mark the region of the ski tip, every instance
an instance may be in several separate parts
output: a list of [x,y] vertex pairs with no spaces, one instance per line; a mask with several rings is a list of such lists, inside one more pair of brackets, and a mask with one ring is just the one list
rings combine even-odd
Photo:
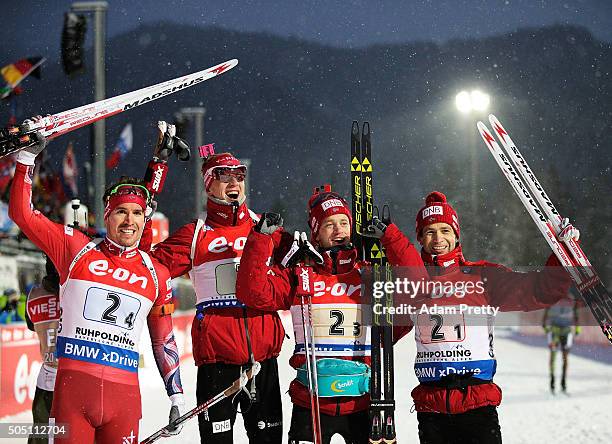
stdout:
[[238,59],[232,59],[225,62],[221,63],[206,70],[208,72],[213,73],[217,75],[221,74],[235,67],[238,63]]

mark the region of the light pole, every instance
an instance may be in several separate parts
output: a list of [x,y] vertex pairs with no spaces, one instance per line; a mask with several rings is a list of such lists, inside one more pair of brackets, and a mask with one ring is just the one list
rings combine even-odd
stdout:
[[200,218],[204,210],[203,187],[201,175],[202,160],[196,151],[198,147],[203,145],[204,127],[204,117],[206,111],[204,107],[188,107],[186,108],[181,108],[178,114],[182,115],[188,119],[194,121],[195,140],[195,144],[192,150],[194,173],[195,184],[194,191],[195,201],[194,208],[196,218]]
[[[99,101],[105,99],[105,32],[106,12],[109,4],[105,1],[91,1],[87,2],[76,2],[71,4],[71,12],[94,13],[94,71],[95,93],[94,101]],[[93,123],[93,137],[94,141],[93,160],[93,190],[94,198],[93,207],[95,215],[95,224],[96,228],[101,229],[104,227],[103,220],[104,205],[102,200],[106,185],[105,178],[106,171],[105,164],[105,120],[103,119]]]
[[[472,215],[476,215],[478,211],[478,194],[477,190],[478,184],[478,162],[477,151],[475,146],[476,142],[474,124],[469,118],[465,124],[467,129],[466,139],[469,145],[470,155],[470,168],[471,172],[470,193],[470,202]],[[479,113],[484,113],[488,108],[490,101],[489,95],[478,90],[474,90],[470,92],[464,90],[458,93],[455,98],[455,103],[458,110],[466,116],[468,116]]]

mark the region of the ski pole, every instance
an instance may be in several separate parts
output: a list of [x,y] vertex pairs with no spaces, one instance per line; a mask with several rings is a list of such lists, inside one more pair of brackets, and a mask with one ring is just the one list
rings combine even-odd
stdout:
[[249,380],[250,380],[259,373],[261,366],[259,362],[255,362],[253,366],[249,370],[243,371],[240,377],[236,380],[227,388],[212,398],[187,412],[177,419],[171,424],[165,426],[142,441],[140,444],[150,444],[160,439],[160,438],[168,436],[168,427],[176,427],[195,417],[221,401],[237,393],[245,387]]

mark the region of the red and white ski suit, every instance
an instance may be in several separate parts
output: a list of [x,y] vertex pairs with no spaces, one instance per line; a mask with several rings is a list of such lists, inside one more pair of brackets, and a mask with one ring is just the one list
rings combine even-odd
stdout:
[[[479,407],[497,406],[501,403],[502,395],[501,389],[493,382],[496,366],[494,347],[494,319],[490,314],[474,315],[468,320],[468,315],[447,314],[436,316],[420,314],[412,316],[418,353],[415,362],[415,371],[421,383],[411,392],[417,412],[460,414]],[[571,284],[569,276],[563,269],[554,254],[548,259],[546,272],[518,273],[498,264],[485,261],[465,261],[459,245],[451,252],[444,255],[432,256],[422,251],[421,255],[433,281],[449,285],[460,283],[462,287],[475,289],[459,296],[455,294],[437,295],[433,298],[413,302],[417,308],[420,302],[446,307],[462,304],[475,307],[487,306],[498,307],[502,311],[528,311],[541,309],[551,305],[566,295]],[[382,238],[389,260],[401,264],[401,257],[393,257],[396,252],[410,247],[409,241],[399,232],[396,236]],[[389,241],[396,243],[396,249],[388,249]],[[396,338],[409,332],[412,326],[403,330]],[[465,287],[467,281],[473,285]]]
[[136,248],[124,249],[108,239],[92,241],[80,231],[51,221],[31,206],[31,179],[32,167],[18,162],[10,194],[9,215],[31,241],[49,256],[59,273],[61,318],[57,336],[58,368],[51,416],[55,418],[55,423],[68,423],[68,437],[56,437],[56,442],[94,443],[137,442],[141,406],[138,382],[139,340],[145,320],[148,324],[157,363],[169,396],[182,392],[176,345],[172,331],[172,317],[164,314],[172,299],[169,274],[167,269]]
[[[357,254],[355,249],[339,252],[337,258],[324,253],[325,264],[313,266],[312,279],[315,292],[312,299],[313,324],[317,324],[315,331],[315,342],[317,346],[317,358],[330,357],[364,362],[370,365],[371,347],[369,328],[363,325],[362,312],[361,277],[360,269],[366,263],[356,260]],[[262,310],[272,310],[291,309],[296,341],[295,353],[290,360],[290,365],[296,369],[301,367],[305,362],[300,299],[296,294],[297,279],[293,268],[285,269],[275,266],[271,267],[266,264],[272,242],[270,236],[253,231],[249,236],[244,252],[237,281],[237,298],[247,305]],[[321,413],[334,416],[346,415],[364,410],[369,407],[369,394],[356,397],[323,397],[319,399]],[[394,257],[401,257],[404,264],[412,266],[415,279],[425,278],[427,274],[417,251],[411,244],[402,246],[404,250],[396,252]],[[307,387],[296,379],[290,384],[289,393],[293,403],[305,408],[310,408],[310,395]],[[337,336],[319,336],[325,323],[344,333]],[[399,230],[393,223],[387,227],[384,237],[394,237]],[[397,247],[391,239],[388,244],[390,249]],[[342,316],[333,316],[337,311],[342,311]],[[337,323],[342,319],[342,324]]]
[[[257,216],[248,209],[246,205],[223,205],[207,199],[207,221],[198,220],[181,227],[168,238],[155,246],[151,254],[168,268],[173,278],[189,272],[196,296],[197,311],[192,324],[192,334],[193,354],[196,365],[219,363],[242,365],[250,362],[249,349],[245,328],[245,317],[254,359],[259,362],[279,355],[285,333],[278,313],[246,307],[235,298],[236,271],[240,263],[247,238]],[[266,258],[270,256],[268,249],[265,253]]]

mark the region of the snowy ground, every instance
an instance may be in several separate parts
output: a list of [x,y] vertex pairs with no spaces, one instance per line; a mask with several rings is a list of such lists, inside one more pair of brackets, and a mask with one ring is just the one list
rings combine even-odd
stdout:
[[[504,390],[504,399],[499,410],[504,444],[558,443],[563,444],[590,443],[612,443],[612,423],[609,407],[612,403],[612,348],[600,347],[588,349],[591,357],[585,357],[575,354],[571,356],[568,383],[569,396],[563,395],[552,396],[548,390],[547,350],[542,340],[528,341],[518,341],[498,330],[496,345],[498,360],[498,370],[496,381]],[[399,443],[418,443],[416,414],[411,412],[410,390],[417,384],[412,369],[412,362],[415,352],[414,340],[411,336],[399,342],[396,352],[396,383],[398,438]],[[168,403],[155,367],[150,365],[140,371],[144,418],[141,424],[141,440],[167,422]],[[188,406],[195,406],[194,392],[196,373],[192,360],[183,363],[181,370]],[[163,439],[160,443],[196,444],[200,442],[196,420],[191,420],[178,437]],[[289,382],[294,376],[287,363],[292,349],[291,340],[286,342],[279,360],[281,371],[281,390],[286,391]],[[236,443],[247,443],[246,435],[239,416],[234,434]],[[284,395],[285,443],[291,410],[288,395]],[[30,415],[26,413],[10,418],[2,418],[3,422],[7,421],[30,422]],[[332,442],[344,442],[338,436]],[[20,441],[0,440],[7,443]]]

